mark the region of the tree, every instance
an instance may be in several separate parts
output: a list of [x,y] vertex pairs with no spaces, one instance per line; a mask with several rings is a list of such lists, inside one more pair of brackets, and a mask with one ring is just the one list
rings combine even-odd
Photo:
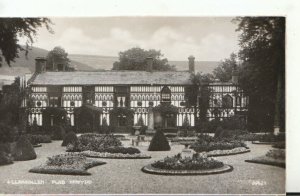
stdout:
[[230,81],[232,77],[232,73],[235,67],[237,67],[237,55],[233,53],[232,53],[228,59],[224,59],[213,71],[214,76],[222,82],[226,82]]
[[53,50],[49,51],[48,55],[47,56],[47,70],[52,70],[69,71],[73,69],[71,68],[70,67],[70,61],[68,57],[68,53],[61,47],[59,46],[55,46]]
[[[27,56],[29,49],[29,45],[32,45],[37,34],[37,30],[45,25],[48,31],[52,33],[50,26],[52,24],[50,19],[46,18],[0,18],[0,49],[5,60],[9,66],[11,61],[18,57],[19,50],[25,50]],[[18,42],[20,37],[26,37],[26,46],[22,47]],[[1,62],[3,58],[0,58],[0,67],[2,66]]]
[[168,64],[168,62],[167,58],[163,58],[163,54],[159,51],[153,49],[147,50],[142,49],[137,47],[124,51],[119,53],[119,61],[114,62],[113,66],[113,70],[146,70],[147,67],[146,60],[147,57],[151,57],[154,59],[153,66],[153,70],[166,71],[172,71],[176,70],[175,66],[173,65]]
[[251,129],[256,129],[272,130],[275,121],[275,126],[280,126],[281,130],[284,130],[285,124],[285,17],[244,17],[242,18],[236,18],[234,21],[238,23],[237,31],[240,32],[239,43],[241,49],[239,52],[239,57],[243,62],[240,81],[241,86],[249,96],[249,110],[248,121]]
[[[207,110],[209,106],[209,98],[210,94],[209,91],[208,84],[213,81],[214,78],[212,74],[207,74],[199,73],[199,72],[196,74],[191,74],[190,79],[192,85],[185,88],[185,97],[188,106],[193,106],[194,108],[195,124],[196,122],[195,126],[198,126],[198,123],[200,123],[200,121],[206,121],[206,116]],[[200,112],[200,119],[197,119],[197,105],[198,105]],[[198,101],[199,105],[197,103]]]

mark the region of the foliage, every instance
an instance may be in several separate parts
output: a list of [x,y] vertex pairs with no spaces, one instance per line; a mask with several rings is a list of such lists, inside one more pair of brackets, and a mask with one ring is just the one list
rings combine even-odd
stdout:
[[51,127],[52,137],[53,140],[63,140],[63,139],[65,135],[66,134],[64,129],[63,126],[59,125],[55,125]]
[[106,149],[112,147],[119,147],[122,145],[121,141],[112,135],[105,134],[84,134],[78,137],[78,143],[74,145],[70,146],[69,146],[67,150],[71,152],[76,151],[91,151],[102,152]]
[[102,120],[102,127],[101,128],[103,133],[108,134],[109,134],[109,127],[107,121],[108,120],[104,117]]
[[152,167],[161,169],[176,170],[198,170],[213,169],[223,167],[224,165],[223,163],[212,158],[208,158],[205,156],[198,154],[199,153],[194,154],[192,158],[182,158],[180,153],[172,157],[167,157],[163,159],[165,160],[156,161],[155,163],[151,164]]
[[287,148],[286,147],[285,141],[280,141],[282,142],[277,142],[273,145],[271,146],[274,148],[283,149]]
[[178,107],[175,106],[168,103],[162,103],[164,104],[160,104],[154,107],[153,110],[154,112],[158,112],[162,114],[172,113],[177,114],[178,112]]
[[229,150],[240,147],[247,147],[246,144],[241,141],[237,140],[228,139],[212,137],[208,135],[207,135],[202,134],[198,136],[198,140],[195,143],[191,145],[191,148],[195,150],[197,152],[208,152],[214,150]]
[[43,122],[43,126],[49,129],[50,128],[51,130],[51,117],[53,120],[53,125],[66,125],[67,121],[67,112],[63,108],[53,107],[48,107],[42,110]]
[[224,130],[220,125],[219,127],[216,128],[218,129],[216,129],[214,137],[217,138],[222,138],[224,134],[225,131]]
[[139,154],[140,152],[140,150],[136,148],[130,147],[124,147],[116,146],[114,147],[110,147],[102,150],[104,151],[101,152],[114,153],[129,154]]
[[160,51],[154,50],[155,49],[146,50],[136,47],[135,47],[119,53],[119,61],[114,62],[113,66],[113,70],[145,70],[147,69],[147,65],[146,61],[147,57],[151,57],[154,59],[153,66],[153,70],[166,71],[172,71],[176,70],[174,65],[172,65],[168,64],[168,62],[167,58],[163,58],[163,56]]
[[57,174],[76,175],[92,175],[86,171],[88,169],[95,166],[105,164],[105,163],[100,161],[89,159],[82,155],[78,154],[70,153],[66,153],[68,154],[63,154],[52,156],[54,157],[49,157],[46,163],[40,166],[30,169],[29,172],[37,173],[52,174]]
[[19,121],[20,111],[21,102],[23,97],[24,92],[20,89],[20,79],[21,78],[17,77],[14,82],[13,84],[3,86],[2,94],[2,98],[0,100],[0,122],[2,122],[7,125],[14,126],[18,125]]
[[273,133],[266,133],[268,134],[261,135],[260,139],[258,140],[261,142],[276,142],[285,141],[285,134],[274,135]]
[[267,157],[270,157],[276,159],[280,159],[285,160],[285,150],[283,149],[273,149],[269,150],[266,154]]
[[70,65],[70,61],[68,57],[68,54],[62,47],[56,46],[53,50],[49,51],[47,55],[47,62],[46,67],[47,65],[47,70],[51,70],[54,71],[59,68],[57,67],[59,63],[65,67],[65,71],[71,71]]
[[266,130],[268,131],[273,129],[274,121],[280,124],[281,131],[284,131],[285,123],[285,41],[285,17],[240,17],[235,20],[238,24],[237,30],[240,34],[239,43],[241,49],[239,52],[239,57],[243,62],[240,74],[240,83],[245,92],[249,97],[248,125],[249,130]]
[[76,134],[72,131],[70,132],[68,132],[65,136],[62,143],[62,146],[66,146],[70,144],[76,145],[77,142],[78,144],[78,139]]
[[15,133],[14,129],[9,126],[6,125],[2,123],[0,123],[0,143],[11,142],[15,141],[14,140],[14,136],[15,134],[14,131]]
[[34,149],[32,145],[26,136],[20,136],[16,144],[16,146],[13,150],[13,154],[14,160],[21,161],[36,159],[37,156]]
[[26,134],[26,136],[29,140],[32,145],[35,145],[41,143],[51,143],[51,137],[49,135],[33,134]]
[[9,150],[8,144],[4,144],[0,143],[0,165],[5,165],[14,163],[13,162],[13,158],[12,158],[10,153]]
[[231,80],[233,71],[237,65],[237,55],[233,53],[232,53],[228,59],[224,59],[213,71],[214,76],[222,82],[229,82]]
[[[51,21],[47,18],[0,18],[0,49],[5,60],[9,66],[11,61],[18,57],[19,50],[25,50],[27,55],[29,50],[29,46],[34,42],[34,38],[36,37],[38,29],[44,26],[51,32],[52,31],[50,27]],[[22,47],[19,43],[20,36],[26,38],[26,48]],[[0,60],[0,67],[2,65]]]
[[149,146],[148,151],[169,151],[171,149],[168,141],[163,132],[159,129],[158,129],[152,139]]
[[116,129],[121,127],[117,127],[118,123],[118,117],[121,116],[125,116],[127,121],[125,127],[122,128],[127,129],[124,131],[129,132],[131,130],[134,123],[134,110],[131,109],[126,107],[116,107],[111,110],[110,111],[110,118],[111,130],[112,132],[116,132]]

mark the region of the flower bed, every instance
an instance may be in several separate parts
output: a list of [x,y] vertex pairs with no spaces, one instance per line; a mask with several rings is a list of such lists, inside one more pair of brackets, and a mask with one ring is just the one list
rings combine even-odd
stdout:
[[88,151],[84,151],[79,153],[87,157],[100,158],[118,159],[149,159],[152,157],[147,155],[139,153],[133,154],[116,153],[100,152]]
[[167,157],[164,159],[156,162],[150,165],[148,165],[142,168],[142,172],[143,171],[147,173],[167,175],[198,175],[213,174],[226,172],[232,170],[232,167],[228,165],[224,165],[222,162],[218,161],[213,158],[209,158],[204,154],[195,153],[192,158],[182,158],[180,154],[176,155],[172,157]]
[[285,168],[285,150],[281,149],[272,149],[267,152],[265,156],[257,157],[250,160],[245,160],[245,162],[255,163],[271,165]]
[[239,148],[235,148],[230,150],[215,150],[207,152],[207,156],[211,157],[220,156],[234,155],[239,154],[250,152],[250,149],[243,147],[237,147]]
[[70,153],[66,153],[68,154],[64,154],[56,155],[52,157],[48,157],[48,159],[46,163],[37,167],[35,167],[29,170],[29,172],[35,173],[50,174],[56,174],[75,175],[92,175],[86,171],[90,168],[92,167],[105,164],[105,162],[100,161],[86,158],[85,156],[78,154]]
[[93,134],[84,134],[78,137],[78,143],[77,141],[76,145],[72,145],[68,146],[67,151],[70,152],[87,151],[104,152],[105,149],[113,147],[121,147],[122,144],[120,140],[119,140],[115,137],[113,135],[109,135],[95,134],[91,133]]
[[245,148],[247,147],[246,144],[240,141],[234,140],[236,141],[213,141],[209,142],[203,141],[198,141],[195,143],[191,145],[191,149],[195,150],[197,152],[207,152],[217,150],[231,150],[235,148],[243,147]]

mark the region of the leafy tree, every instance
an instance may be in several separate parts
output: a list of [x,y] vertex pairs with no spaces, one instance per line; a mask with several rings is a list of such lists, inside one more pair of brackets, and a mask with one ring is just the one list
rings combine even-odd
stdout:
[[147,57],[153,57],[154,60],[153,65],[153,70],[166,71],[172,71],[176,70],[175,66],[173,65],[168,64],[168,62],[167,58],[163,58],[163,54],[159,51],[153,49],[147,50],[142,49],[137,47],[124,51],[119,53],[119,61],[114,62],[113,66],[113,70],[146,70],[147,67],[146,60]]
[[62,47],[56,46],[53,50],[49,51],[48,55],[47,56],[47,70],[54,70],[58,69],[59,70],[63,69],[62,66],[66,67],[64,71],[69,71],[73,69],[71,68],[70,67],[70,61],[68,57],[68,54]]
[[[38,28],[45,26],[49,32],[53,32],[50,27],[51,21],[47,18],[0,18],[0,49],[5,60],[9,66],[11,61],[18,57],[18,52],[21,50],[25,50],[27,55],[29,50],[29,46],[34,42],[34,38],[36,37]],[[22,47],[18,42],[20,37],[24,37],[27,38],[26,43],[26,48]],[[0,67],[2,66],[1,62],[3,58],[0,58]]]
[[[185,88],[185,97],[188,106],[193,106],[194,108],[195,124],[196,122],[195,126],[198,126],[201,121],[206,121],[206,116],[207,110],[209,106],[209,98],[210,94],[208,86],[209,83],[213,81],[214,78],[212,74],[207,74],[199,73],[195,74],[191,74],[190,79],[193,85],[189,86]],[[200,104],[198,106],[200,110],[200,119],[196,119],[197,109],[197,102]]]
[[213,71],[214,76],[222,82],[226,82],[230,81],[232,77],[232,73],[235,67],[237,67],[237,55],[233,53],[232,53],[228,59],[224,59]]
[[284,129],[285,115],[285,34],[285,17],[243,17],[241,18],[236,18],[234,21],[238,23],[237,31],[240,32],[239,44],[241,48],[239,52],[239,57],[243,62],[240,83],[245,91],[249,96],[249,113],[248,120],[250,127],[249,128],[253,130],[272,130],[275,121],[276,126],[280,124],[281,131]]

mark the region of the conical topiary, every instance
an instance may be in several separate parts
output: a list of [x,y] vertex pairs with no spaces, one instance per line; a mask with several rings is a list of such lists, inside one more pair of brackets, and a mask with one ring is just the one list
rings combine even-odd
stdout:
[[78,141],[77,135],[72,131],[71,131],[69,132],[68,132],[64,138],[63,143],[62,141],[62,146],[68,146],[66,145],[71,144],[75,145]]
[[161,130],[157,130],[155,134],[152,139],[148,149],[148,151],[169,151],[171,149],[169,143],[164,134]]
[[34,149],[32,145],[26,136],[21,136],[18,140],[16,144],[16,146],[13,151],[13,154],[14,160],[21,161],[36,159],[37,156]]

